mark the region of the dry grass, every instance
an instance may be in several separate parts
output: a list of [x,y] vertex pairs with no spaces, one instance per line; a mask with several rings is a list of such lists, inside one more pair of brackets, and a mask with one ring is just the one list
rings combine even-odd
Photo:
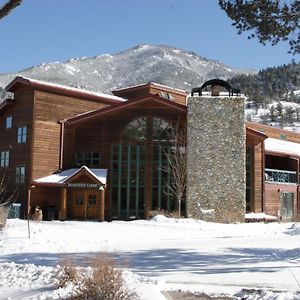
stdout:
[[5,227],[7,219],[9,208],[6,206],[0,206],[0,230],[1,230]]
[[89,272],[85,269],[76,267],[74,263],[67,261],[63,262],[63,266],[57,277],[58,281],[58,287],[64,287],[70,284],[73,284],[73,295],[67,299],[82,300],[139,300],[138,296],[127,288],[125,281],[122,275],[122,271],[117,267],[116,262],[112,257],[105,253],[101,253],[91,261],[91,271]]

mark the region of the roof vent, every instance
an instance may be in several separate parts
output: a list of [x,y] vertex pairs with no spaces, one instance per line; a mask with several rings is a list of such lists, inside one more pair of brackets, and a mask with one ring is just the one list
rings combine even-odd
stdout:
[[219,79],[213,79],[206,82],[200,87],[193,88],[191,92],[191,96],[194,96],[195,93],[198,93],[199,96],[202,96],[202,92],[207,86],[211,86],[211,96],[220,96],[220,93],[222,88],[226,90],[229,94],[229,96],[234,96],[234,93],[236,96],[240,95],[240,90],[236,88],[234,88],[227,82],[223,80]]

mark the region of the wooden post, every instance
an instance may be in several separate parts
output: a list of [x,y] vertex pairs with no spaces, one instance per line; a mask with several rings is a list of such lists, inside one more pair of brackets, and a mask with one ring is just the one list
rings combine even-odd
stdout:
[[66,220],[67,216],[67,190],[64,186],[61,190],[60,199],[60,207],[59,216],[59,220],[62,221]]
[[31,192],[31,185],[28,190],[28,194],[27,207],[27,217],[28,233],[28,237],[30,240],[30,220],[29,222],[30,216],[30,208]]
[[100,215],[99,219],[102,223],[105,219],[105,191],[103,187],[102,188],[99,192],[100,192]]

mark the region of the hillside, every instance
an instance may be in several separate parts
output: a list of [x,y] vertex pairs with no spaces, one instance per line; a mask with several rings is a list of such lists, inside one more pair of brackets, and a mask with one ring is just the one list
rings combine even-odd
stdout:
[[[250,101],[253,101],[257,103],[267,103],[273,100],[281,100],[290,101],[294,102],[297,101],[297,92],[300,88],[300,63],[291,63],[289,64],[271,68],[264,69],[260,71],[256,74],[244,74],[233,77],[229,81],[234,87],[238,87],[242,90],[244,94],[248,96]],[[295,91],[295,93],[291,93],[291,91]]]
[[55,62],[45,63],[16,73],[0,74],[0,103],[4,96],[4,88],[15,76],[19,75],[88,90],[110,94],[112,90],[119,88],[151,81],[189,91],[194,87],[200,86],[204,82],[213,78],[219,78],[227,80],[235,87],[239,88],[248,98],[247,120],[284,127],[288,126],[292,129],[299,130],[300,126],[300,63],[293,63],[258,71],[232,68],[219,61],[208,59],[192,52],[168,46],[139,45],[116,54],[104,54],[96,57],[73,59],[66,62]]
[[47,63],[15,73],[4,74],[0,75],[0,87],[4,87],[17,75],[43,80],[70,86],[99,92],[110,93],[114,89],[147,82],[152,81],[190,91],[192,87],[198,86],[208,79],[217,78],[227,79],[240,74],[254,74],[254,70],[235,69],[225,65],[218,61],[208,59],[200,56],[195,53],[167,46],[139,45],[135,47],[113,55],[107,54],[89,58],[72,59],[66,62],[59,63],[55,62]]

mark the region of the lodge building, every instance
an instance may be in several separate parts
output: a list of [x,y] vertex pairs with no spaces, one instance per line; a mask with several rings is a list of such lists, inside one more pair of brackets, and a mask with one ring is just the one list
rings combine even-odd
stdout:
[[[172,175],[165,171],[168,167],[166,152],[170,148],[169,133],[176,124],[183,128],[187,123],[187,92],[151,82],[113,91],[113,95],[95,93],[23,77],[16,77],[5,89],[14,96],[0,103],[0,177],[4,176],[8,194],[17,191],[18,199],[22,206],[22,217],[26,217],[28,211],[37,206],[41,207],[45,213],[51,209],[56,219],[96,219],[101,220],[124,219],[135,219],[148,217],[153,209],[171,211],[177,209],[174,195],[166,183],[172,181]],[[300,215],[299,199],[299,178],[300,134],[264,125],[246,122],[246,212],[261,212],[285,219],[294,219]],[[183,209],[186,214],[186,206],[183,202]]]

